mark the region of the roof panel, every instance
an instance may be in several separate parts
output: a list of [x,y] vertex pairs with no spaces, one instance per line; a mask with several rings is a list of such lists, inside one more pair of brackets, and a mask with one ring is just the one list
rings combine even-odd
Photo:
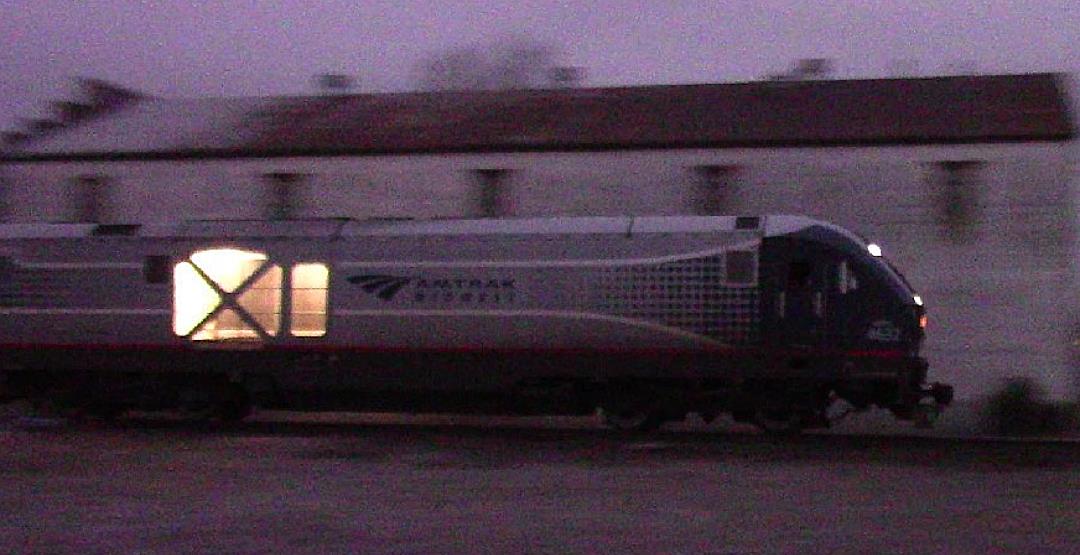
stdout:
[[[278,220],[202,220],[179,223],[139,226],[126,236],[165,238],[210,238],[226,240],[232,238],[294,238],[438,235],[536,235],[684,233],[730,231],[736,229],[736,216],[651,216],[647,217],[547,217],[540,218],[399,220],[389,219],[348,220],[342,219]],[[94,237],[98,224],[0,224],[0,238],[29,238]],[[756,228],[747,231],[758,233]],[[108,237],[115,235],[96,234]]]

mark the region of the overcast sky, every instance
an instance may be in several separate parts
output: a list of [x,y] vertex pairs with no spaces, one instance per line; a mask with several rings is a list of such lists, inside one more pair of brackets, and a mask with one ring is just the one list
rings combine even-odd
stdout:
[[17,116],[42,116],[47,102],[69,96],[71,76],[94,76],[161,96],[266,95],[313,92],[312,75],[333,71],[357,76],[361,91],[402,90],[413,86],[417,61],[446,49],[523,34],[559,47],[563,64],[585,67],[587,85],[740,81],[785,70],[795,58],[831,58],[838,76],[857,77],[886,75],[915,61],[920,74],[949,73],[960,67],[986,72],[1077,71],[1080,67],[1080,12],[1077,0],[959,0],[935,2],[916,0],[767,0],[723,1],[691,0],[225,0],[191,1],[89,0],[0,0],[0,128],[13,128]]

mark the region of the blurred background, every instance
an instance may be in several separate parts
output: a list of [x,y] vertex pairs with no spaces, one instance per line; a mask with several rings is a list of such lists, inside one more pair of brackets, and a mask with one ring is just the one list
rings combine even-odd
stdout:
[[836,221],[880,243],[926,300],[930,317],[928,348],[933,378],[954,383],[961,399],[986,394],[1011,375],[1033,378],[1060,399],[1080,395],[1080,199],[1075,132],[1076,71],[1080,69],[1080,11],[1066,1],[933,2],[652,1],[237,1],[174,2],[2,0],[0,15],[0,219],[11,222],[151,223],[200,218],[391,217],[797,213]]

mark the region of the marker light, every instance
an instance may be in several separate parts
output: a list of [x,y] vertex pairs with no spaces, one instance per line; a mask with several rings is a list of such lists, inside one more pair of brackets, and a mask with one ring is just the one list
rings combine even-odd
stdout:
[[882,250],[880,246],[873,243],[867,244],[867,248],[870,254],[875,257],[882,257]]
[[920,317],[919,324],[920,328],[925,330],[927,326],[928,320],[927,316],[925,314]]
[[923,306],[923,301],[920,295],[914,295],[913,297],[914,303],[918,306]]

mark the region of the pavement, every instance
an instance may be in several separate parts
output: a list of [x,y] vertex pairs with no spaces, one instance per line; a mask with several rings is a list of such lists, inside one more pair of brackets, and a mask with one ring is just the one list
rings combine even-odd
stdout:
[[238,425],[191,422],[173,418],[130,419],[109,426],[98,422],[57,421],[54,426],[24,426],[9,418],[0,435],[0,551],[28,553],[601,553],[1080,553],[1080,443],[1069,441],[1024,441],[844,432],[777,438],[740,428],[689,423],[650,435],[615,433],[597,428],[594,419],[505,419],[435,416],[261,413]]

